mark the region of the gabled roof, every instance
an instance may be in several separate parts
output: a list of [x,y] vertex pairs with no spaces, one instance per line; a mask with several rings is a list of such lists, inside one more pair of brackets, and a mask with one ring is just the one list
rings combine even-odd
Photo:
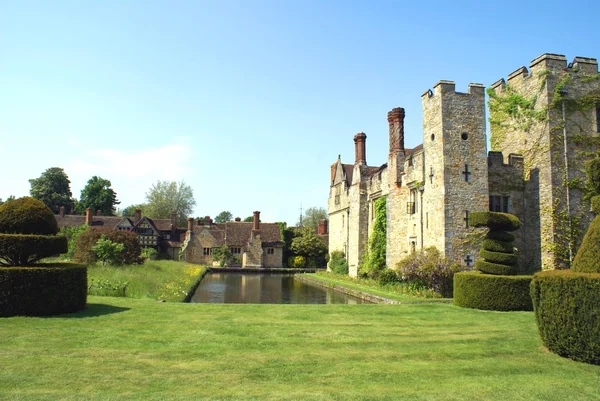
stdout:
[[136,228],[140,227],[143,223],[147,222],[152,229],[157,235],[159,234],[158,230],[155,225],[153,220],[149,218],[144,216],[136,223],[134,227],[134,232]]
[[[215,239],[218,246],[222,246],[224,242],[228,246],[237,246],[244,247],[251,238],[253,223],[249,222],[227,222],[229,223],[215,224],[210,226],[194,226],[193,230],[196,235],[202,232],[209,232]],[[274,223],[260,223],[260,234],[262,243],[275,243],[280,241],[280,233],[278,225]]]

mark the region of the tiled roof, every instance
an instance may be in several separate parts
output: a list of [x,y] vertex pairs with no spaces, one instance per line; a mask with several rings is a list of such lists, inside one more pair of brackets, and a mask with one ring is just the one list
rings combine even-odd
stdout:
[[172,223],[170,219],[153,219],[153,222],[156,228],[160,231],[170,231]]
[[421,144],[412,149],[405,149],[405,152],[404,150],[405,155],[411,155],[423,149],[423,144]]
[[[86,223],[85,216],[79,215],[65,215],[63,218],[59,215],[55,215],[59,228],[66,227],[74,227],[83,225]],[[96,227],[103,227],[114,228],[122,221],[122,217],[114,216],[93,216],[92,222],[91,226]]]
[[346,181],[348,186],[350,186],[352,183],[353,173],[354,165],[348,164],[342,164],[342,167],[346,177]]
[[[222,246],[225,240],[228,246],[245,246],[250,239],[252,231],[253,223],[251,222],[230,222],[226,223],[210,225],[210,229],[208,226],[194,226],[194,233],[197,234],[205,230],[207,230],[215,239],[217,243],[217,246]],[[262,242],[267,242],[274,243],[280,241],[280,234],[279,227],[274,223],[260,223],[260,234]]]

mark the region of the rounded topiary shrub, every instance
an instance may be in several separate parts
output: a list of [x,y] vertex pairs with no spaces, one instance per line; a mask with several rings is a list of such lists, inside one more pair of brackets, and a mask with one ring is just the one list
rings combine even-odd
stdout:
[[600,273],[579,273],[567,270],[556,270],[536,273],[531,283],[531,292],[537,324],[544,345],[551,351],[559,355],[583,362],[600,365]]
[[[576,272],[595,273],[600,273],[600,216],[596,216],[592,221],[585,235],[578,251],[574,259],[571,270]],[[593,200],[599,198],[594,196]]]
[[129,231],[121,231],[108,228],[95,228],[89,227],[78,236],[75,242],[75,248],[73,256],[74,260],[80,263],[94,263],[98,261],[96,253],[92,248],[97,244],[99,239],[103,237],[115,243],[123,244],[124,248],[116,262],[120,265],[125,264],[139,264],[143,262],[143,258],[141,257],[142,249],[137,234]]
[[56,220],[53,213],[45,204],[38,200],[30,197],[23,197],[0,205],[0,233],[19,234],[54,235],[58,233],[58,228]]
[[76,312],[85,309],[87,293],[87,271],[86,266],[61,263],[59,264],[48,264],[31,267],[0,267],[0,316],[42,316]]
[[50,209],[38,200],[28,197],[24,197],[0,205],[0,266],[27,266],[35,263],[44,258],[67,252],[67,241],[65,237],[55,235],[58,231],[56,219]]
[[508,311],[529,311],[533,310],[532,301],[529,292],[529,287],[533,276],[501,275],[491,275],[478,272],[462,272],[454,275],[454,304],[462,307],[487,310]]

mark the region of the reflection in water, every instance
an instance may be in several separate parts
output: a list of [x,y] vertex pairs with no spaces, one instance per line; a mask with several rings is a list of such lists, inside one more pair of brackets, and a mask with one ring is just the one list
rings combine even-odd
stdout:
[[237,303],[300,304],[350,304],[367,303],[360,299],[336,292],[332,290],[308,285],[294,279],[292,274],[268,274],[254,273],[220,272],[207,274],[191,299],[192,303]]

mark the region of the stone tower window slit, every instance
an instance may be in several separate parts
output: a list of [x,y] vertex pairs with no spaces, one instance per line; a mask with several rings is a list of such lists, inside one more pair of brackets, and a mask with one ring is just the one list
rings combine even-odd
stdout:
[[469,228],[469,211],[467,210],[464,211],[464,216],[463,220],[465,221],[465,228]]
[[597,105],[596,106],[596,118],[597,128],[597,132],[600,133],[600,104],[599,104]]
[[430,166],[430,173],[429,175],[431,185],[433,182],[434,173],[433,170],[433,166]]
[[468,164],[465,164],[464,167],[464,171],[462,173],[465,177],[465,182],[469,182],[471,174],[471,172]]
[[472,259],[471,255],[466,255],[464,259],[465,264],[467,267],[471,267],[472,263],[473,263],[473,259]]

